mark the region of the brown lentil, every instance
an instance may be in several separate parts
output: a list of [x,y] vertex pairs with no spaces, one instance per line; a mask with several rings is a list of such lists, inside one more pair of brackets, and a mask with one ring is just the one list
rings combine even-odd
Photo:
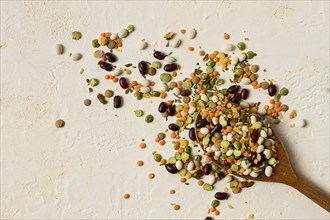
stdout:
[[154,179],[155,175],[156,174],[150,173],[148,175],[149,180],[150,179]]
[[280,110],[284,112],[285,112],[290,108],[285,104],[284,104],[280,106]]
[[267,82],[262,82],[260,85],[262,89],[266,90],[267,88],[268,90],[269,84],[268,82]]
[[177,87],[177,83],[175,82],[171,82],[169,86],[170,86],[171,89],[173,89]]
[[100,58],[104,55],[104,51],[100,50],[96,50],[93,54],[94,57],[96,58]]
[[90,106],[91,104],[91,100],[89,99],[85,99],[84,102],[85,107],[86,106]]
[[115,41],[111,40],[110,39],[107,45],[108,48],[110,49],[114,49],[116,45]]
[[251,81],[254,81],[258,78],[256,74],[251,74],[249,78],[250,78]]
[[156,74],[156,69],[153,67],[149,67],[148,70],[148,74],[152,76]]
[[123,198],[126,199],[130,198],[130,194],[127,193],[123,195]]
[[170,194],[175,194],[175,190],[173,189],[171,189],[170,192]]
[[58,128],[61,128],[65,126],[65,122],[62,120],[60,119],[55,122],[55,126]]
[[258,72],[259,68],[259,66],[257,65],[252,65],[251,70],[252,73],[254,73]]
[[180,205],[175,204],[173,207],[174,210],[176,211],[180,209]]
[[111,90],[106,90],[105,93],[105,97],[110,98],[113,96],[113,91]]
[[163,133],[158,133],[157,137],[161,140],[163,140],[164,139],[166,135]]

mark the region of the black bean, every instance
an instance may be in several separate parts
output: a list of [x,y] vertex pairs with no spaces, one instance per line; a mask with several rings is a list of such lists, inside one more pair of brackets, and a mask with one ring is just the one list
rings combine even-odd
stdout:
[[205,175],[209,175],[210,174],[212,170],[212,166],[209,164],[205,164],[203,168],[203,171]]
[[118,108],[121,107],[121,101],[122,103],[121,96],[114,96],[114,108]]
[[128,88],[128,84],[126,78],[125,77],[121,77],[119,81],[120,86],[124,89],[127,89]]
[[140,63],[139,61],[138,68],[139,70],[142,75],[143,75],[147,74],[148,70],[148,66],[146,62],[145,61],[141,61]]
[[233,97],[230,98],[230,101],[234,103],[238,103],[241,97],[240,93],[235,93]]
[[168,125],[168,128],[173,131],[178,131],[179,129],[178,125],[174,123],[172,123]]
[[258,130],[254,129],[253,130],[251,136],[251,140],[253,143],[257,143],[259,137]]
[[167,112],[169,116],[174,116],[176,111],[175,110],[175,106],[173,105],[169,106],[168,105]]
[[177,64],[173,63],[171,64],[167,64],[164,66],[164,70],[167,72],[171,72],[176,70],[177,68]]
[[174,174],[178,172],[178,170],[174,164],[166,164],[165,167],[168,172],[172,174]]
[[153,54],[154,57],[159,60],[163,60],[166,56],[165,54],[159,51],[155,51]]
[[248,98],[249,92],[250,91],[244,88],[243,90],[242,88],[240,95],[242,100],[243,98],[244,100]]
[[193,128],[190,128],[189,133],[189,138],[193,141],[197,140],[196,139],[195,128],[191,127]]
[[274,96],[276,94],[277,90],[276,86],[274,84],[270,84],[272,85],[269,85],[268,90],[268,92],[270,96]]
[[117,57],[113,54],[108,52],[106,53],[105,54],[105,58],[110,62],[116,62],[117,61]]
[[213,218],[211,217],[206,217],[205,220],[213,220]]
[[217,124],[211,129],[210,134],[213,135],[217,132],[220,133],[222,129],[222,126],[219,124]]
[[219,200],[223,200],[228,199],[228,194],[223,192],[218,192],[215,194],[215,198]]
[[191,90],[187,89],[183,89],[185,90],[181,90],[180,95],[183,96],[189,96],[191,94]]
[[161,102],[159,105],[158,110],[161,114],[162,113],[166,112],[167,108],[167,104],[165,102]]
[[196,126],[197,128],[201,128],[206,126],[208,123],[209,122],[205,119],[201,119],[197,121]]
[[98,62],[98,63],[101,68],[107,71],[111,71],[112,69],[112,65],[108,63],[101,61]]
[[240,87],[239,85],[233,85],[228,88],[228,92],[233,94],[239,91]]

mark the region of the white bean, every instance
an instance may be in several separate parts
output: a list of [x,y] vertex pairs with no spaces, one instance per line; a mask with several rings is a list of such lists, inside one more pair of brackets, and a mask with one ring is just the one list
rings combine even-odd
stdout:
[[223,135],[222,138],[223,140],[227,140],[227,135]]
[[271,151],[269,149],[265,149],[263,152],[263,153],[268,161],[268,159],[270,159],[272,155],[271,156]]
[[55,48],[56,50],[56,54],[60,55],[64,53],[64,46],[61,44],[56,44]]
[[77,61],[81,59],[82,55],[79,53],[72,53],[71,56],[70,56],[73,61]]
[[171,46],[175,48],[179,47],[181,43],[181,40],[179,39],[174,39],[172,42]]
[[112,35],[111,33],[110,40],[116,40],[118,37],[118,33],[113,33]]
[[228,133],[227,138],[228,141],[231,142],[232,142],[232,133]]
[[211,147],[213,151],[214,152],[219,150],[220,149],[215,146],[215,145],[211,145],[213,146]]
[[209,129],[205,127],[201,128],[200,131],[201,133],[206,135],[207,134],[209,133]]
[[217,117],[213,117],[212,119],[212,123],[215,125],[219,123],[219,121]]
[[187,167],[187,170],[190,171],[194,170],[195,166],[194,162],[192,161],[190,161]]
[[256,152],[258,153],[262,153],[264,150],[264,146],[263,145],[259,145],[257,148]]
[[268,128],[268,136],[272,136],[273,133],[271,128]]
[[211,147],[207,147],[206,150],[207,153],[212,153],[213,151]]
[[197,31],[193,28],[187,31],[189,32],[187,34],[189,39],[194,39],[196,37]]
[[175,165],[178,170],[181,170],[183,168],[183,164],[181,160],[177,160],[179,161],[176,161]]
[[189,114],[193,114],[196,110],[196,108],[194,107],[190,107],[188,111]]
[[272,176],[273,172],[273,168],[271,166],[267,166],[265,170],[265,175],[268,177]]
[[219,157],[221,154],[222,153],[218,150],[214,152],[214,155]]
[[246,59],[246,55],[244,54],[240,54],[238,57],[239,61],[241,62],[245,60]]
[[214,175],[209,175],[207,182],[208,183],[211,185],[213,185],[214,184],[216,180]]
[[264,138],[267,138],[267,133],[263,130],[260,131],[260,136]]
[[162,84],[161,82],[159,88],[161,92],[165,92],[168,91],[168,85],[167,84],[162,82]]
[[140,91],[143,93],[147,93],[151,91],[150,87],[144,87],[144,86],[140,88]]
[[248,108],[249,107],[249,103],[245,102],[246,101],[241,101],[240,104],[240,106],[244,108]]
[[201,100],[205,102],[208,102],[208,98],[206,94],[202,94],[201,96]]
[[228,183],[232,181],[232,176],[231,175],[227,175],[226,177],[225,175],[224,182],[227,183]]
[[251,124],[255,123],[257,121],[256,117],[252,115],[250,118],[251,122]]
[[122,74],[123,73],[122,69],[115,69],[113,72],[113,73],[114,76],[118,76]]
[[252,81],[248,78],[242,78],[241,82],[245,85],[249,85],[251,82]]
[[234,150],[230,149],[226,152],[226,156],[230,157],[233,153],[233,151]]
[[239,60],[238,57],[235,56],[231,58],[231,65],[236,66]]
[[253,171],[250,173],[250,176],[255,178],[259,176],[259,173],[257,173]]
[[141,85],[145,87],[148,86],[149,86],[150,82],[148,79],[144,79],[141,81]]
[[219,99],[218,100],[218,96],[212,96],[212,102],[217,103]]
[[248,169],[248,166],[245,160],[244,159],[241,163],[241,165],[244,169]]
[[226,44],[225,43],[224,48],[226,51],[231,51],[235,50],[235,46],[232,44]]
[[164,59],[165,62],[169,63],[173,63],[177,60],[172,56],[166,56]]
[[306,121],[303,119],[298,119],[295,123],[298,127],[302,128],[306,126]]
[[138,45],[138,49],[143,50],[147,48],[148,44],[148,43],[143,40],[139,42]]
[[266,115],[266,113],[267,113],[265,109],[261,108],[258,109],[258,114],[264,116],[262,115]]
[[250,168],[246,169],[243,173],[245,175],[249,175],[250,174],[252,170]]
[[129,33],[127,29],[123,29],[119,32],[118,36],[121,38],[126,38],[127,37]]
[[176,86],[172,91],[175,95],[179,95],[180,93],[180,88],[179,90]]
[[248,131],[248,127],[245,125],[242,126],[242,131]]

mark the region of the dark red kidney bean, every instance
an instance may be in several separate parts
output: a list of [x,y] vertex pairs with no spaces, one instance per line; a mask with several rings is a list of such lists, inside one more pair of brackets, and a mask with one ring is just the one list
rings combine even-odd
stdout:
[[114,96],[114,108],[118,108],[121,107],[122,99],[121,101],[121,96]]
[[211,217],[206,217],[205,220],[213,220],[213,218]]
[[167,64],[164,66],[164,70],[167,72],[171,72],[176,70],[177,68],[177,64],[173,63],[171,64]]
[[178,131],[179,129],[178,125],[174,124],[176,123],[172,123],[168,125],[168,128],[173,131]]
[[166,56],[165,54],[159,51],[155,51],[153,54],[154,57],[159,60],[163,60]]
[[253,143],[257,143],[259,137],[258,130],[254,129],[253,130],[251,136],[251,140]]
[[240,86],[238,85],[233,85],[228,88],[228,92],[233,94],[238,92],[240,88]]
[[191,94],[191,90],[187,89],[183,89],[185,90],[181,90],[180,95],[183,96],[189,96]]
[[209,164],[205,164],[203,168],[203,172],[205,175],[209,175],[210,174],[212,170],[212,166]]
[[101,61],[98,62],[98,63],[101,68],[107,71],[111,71],[113,69],[111,64]]
[[169,106],[168,105],[167,112],[169,116],[174,116],[175,114],[175,106],[173,105]]
[[178,170],[174,164],[166,164],[165,167],[168,172],[172,174],[176,174],[178,171]]
[[159,105],[158,110],[161,114],[162,113],[166,112],[167,108],[167,104],[165,102],[161,102]]
[[112,62],[116,62],[117,61],[117,57],[113,54],[108,52],[106,54],[105,52],[105,57],[108,61],[112,63]]
[[206,126],[208,123],[209,122],[205,119],[201,119],[197,121],[196,126],[197,128],[201,128]]
[[276,86],[274,84],[270,84],[268,88],[268,92],[270,96],[274,96],[276,94],[277,90]]
[[124,89],[127,89],[128,88],[128,84],[126,78],[125,77],[121,77],[119,81],[120,86]]
[[140,61],[138,65],[139,72],[143,75],[147,74],[148,70],[148,66],[146,62],[144,61]]
[[228,194],[224,192],[218,192],[215,194],[215,198],[219,200],[223,200],[228,199]]
[[233,97],[230,98],[230,101],[234,103],[238,103],[241,97],[240,93],[235,93]]
[[217,132],[220,133],[222,129],[222,126],[219,124],[217,124],[211,129],[210,134],[213,135]]
[[240,95],[242,100],[243,98],[244,100],[248,98],[249,92],[250,91],[244,88],[243,90],[242,88]]
[[193,141],[197,140],[196,139],[195,128],[191,127],[193,128],[190,128],[189,133],[189,138]]

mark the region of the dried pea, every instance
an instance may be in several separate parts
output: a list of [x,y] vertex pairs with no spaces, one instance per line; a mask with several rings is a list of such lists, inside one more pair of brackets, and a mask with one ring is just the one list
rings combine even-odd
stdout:
[[206,183],[203,185],[203,189],[206,191],[211,191],[213,188],[213,186],[208,183]]
[[154,118],[152,115],[148,114],[145,118],[145,120],[148,124],[149,123],[153,122]]
[[157,136],[160,140],[163,140],[164,139],[166,135],[163,133],[158,133]]
[[245,50],[246,46],[244,42],[240,42],[237,44],[237,48],[240,50]]
[[77,40],[81,39],[81,33],[77,31],[73,31],[75,32],[72,32],[71,36],[73,40]]
[[129,24],[126,28],[129,33],[132,33],[135,29],[135,27],[134,26],[130,24],[130,26]]
[[87,81],[88,85],[94,87],[98,85],[99,83],[98,79],[94,78],[90,79],[87,79]]
[[168,73],[162,73],[160,76],[160,80],[165,83],[167,83],[171,81],[171,75]]
[[248,59],[252,59],[255,55],[256,54],[252,51],[248,51],[246,54],[246,55]]
[[113,91],[111,90],[106,90],[105,93],[105,97],[110,98],[113,96]]
[[136,117],[141,117],[143,115],[143,111],[141,110],[135,110],[134,113]]
[[156,153],[155,155],[154,153],[154,159],[156,162],[160,162],[162,158],[162,156],[161,155]]
[[220,202],[218,200],[214,200],[211,202],[211,206],[215,208],[219,206]]
[[101,45],[98,43],[98,39],[93,39],[92,42],[92,46],[95,48],[97,48]]
[[161,67],[161,63],[157,61],[155,61],[151,63],[151,66],[156,69],[160,69]]
[[287,95],[289,91],[288,90],[287,88],[282,88],[280,91],[280,95],[285,96]]

